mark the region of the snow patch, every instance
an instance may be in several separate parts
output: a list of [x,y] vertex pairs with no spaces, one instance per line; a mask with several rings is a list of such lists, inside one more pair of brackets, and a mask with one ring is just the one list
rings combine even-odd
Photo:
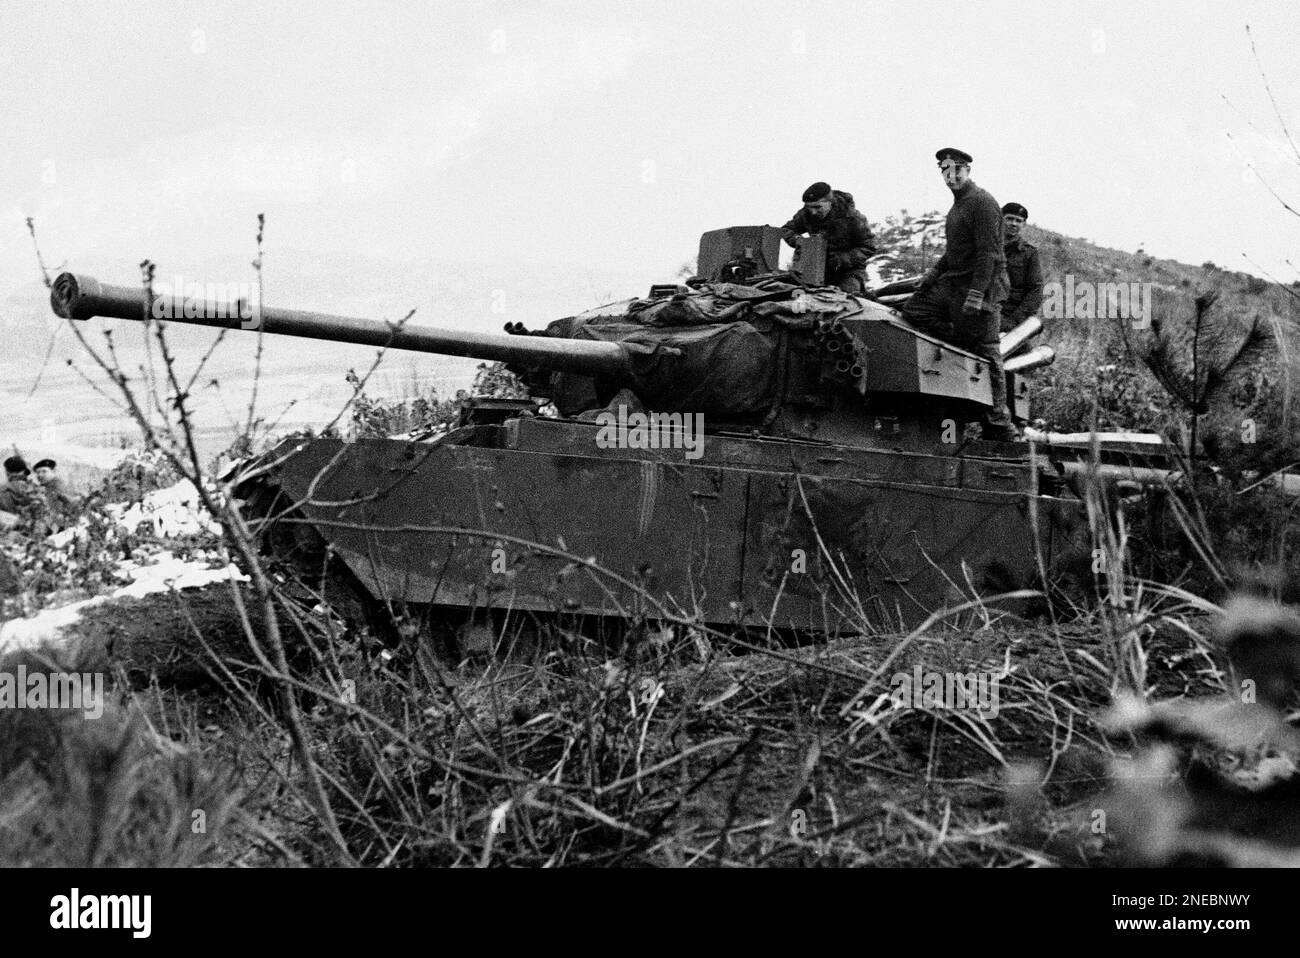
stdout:
[[125,560],[117,566],[119,573],[130,578],[132,583],[113,592],[112,598],[137,597],[159,592],[199,587],[222,581],[248,581],[248,576],[242,573],[233,563],[221,568],[212,568],[198,561],[178,559],[168,551],[156,555],[156,561],[143,566],[131,560]]
[[[64,630],[79,618],[82,609],[111,598],[139,597],[173,589],[194,588],[232,579],[245,582],[247,578],[214,551],[190,547],[183,549],[188,559],[178,559],[172,551],[157,551],[157,543],[147,543],[136,549],[132,558],[116,563],[116,577],[121,584],[110,593],[45,609],[36,614],[0,623],[0,653],[57,640]],[[169,487],[148,493],[141,502],[108,504],[104,508],[113,521],[126,533],[151,533],[160,540],[220,533],[220,526],[204,509],[199,492],[192,483],[183,480]],[[92,535],[91,518],[83,515],[76,525],[45,536],[45,558],[72,571],[83,561],[77,557],[77,548],[86,544]]]
[[152,524],[154,533],[160,538],[170,538],[203,533],[220,534],[220,524],[205,512],[198,489],[189,480],[181,480],[172,486],[149,493],[142,500],[127,507],[123,504],[111,504],[105,507],[122,527],[131,532],[146,522]]
[[64,630],[78,621],[84,609],[107,601],[108,596],[98,596],[57,608],[43,610],[36,615],[26,618],[13,619],[0,626],[0,654],[38,647],[44,644],[56,641],[61,637]]
[[212,568],[202,561],[179,559],[169,552],[160,552],[149,564],[127,559],[118,564],[118,573],[131,582],[108,595],[103,595],[44,610],[34,616],[10,620],[0,625],[0,654],[37,647],[47,643],[59,643],[63,638],[64,631],[79,620],[83,610],[115,598],[138,598],[151,594],[198,587],[226,581],[244,582],[249,579],[233,563],[221,568]]

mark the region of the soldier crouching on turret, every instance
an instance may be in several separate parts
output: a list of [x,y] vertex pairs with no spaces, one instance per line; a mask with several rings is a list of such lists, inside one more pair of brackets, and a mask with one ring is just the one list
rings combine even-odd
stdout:
[[852,194],[830,188],[827,183],[817,182],[803,192],[803,206],[782,228],[784,241],[798,250],[803,234],[824,234],[827,243],[825,282],[853,294],[863,294],[866,289],[865,265],[876,249],[867,219],[856,208]]
[[945,223],[946,250],[937,263],[927,271],[919,288],[902,308],[903,317],[915,327],[985,357],[991,367],[992,407],[985,413],[983,438],[1009,442],[1018,438],[1007,409],[1005,373],[999,347],[1001,305],[1009,288],[1004,259],[1002,213],[996,200],[970,179],[971,155],[949,147],[936,152],[941,174],[955,197]]

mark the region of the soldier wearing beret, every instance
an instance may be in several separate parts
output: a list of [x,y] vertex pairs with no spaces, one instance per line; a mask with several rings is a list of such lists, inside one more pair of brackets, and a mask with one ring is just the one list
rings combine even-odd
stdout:
[[48,512],[48,508],[40,486],[30,480],[31,473],[24,459],[18,454],[5,459],[3,464],[7,480],[0,488],[0,512],[6,513],[14,518],[4,520],[6,529],[16,524],[29,528],[40,525],[43,533],[43,524]]
[[1022,229],[1027,220],[1027,209],[1019,203],[1008,203],[1002,207],[1004,235],[1004,253],[1010,288],[1007,299],[1002,306],[1001,330],[1006,333],[1036,313],[1043,300],[1043,274],[1038,247],[1023,238]]
[[79,506],[77,500],[67,489],[63,479],[56,473],[57,463],[52,459],[46,458],[37,462],[33,468],[37,481],[43,490],[53,513],[62,522],[66,522],[76,517]]
[[866,288],[865,263],[877,251],[866,217],[856,209],[853,195],[833,189],[825,181],[811,184],[803,194],[803,207],[782,227],[784,242],[797,249],[804,234],[822,234],[826,237],[827,255],[825,282],[850,293],[862,294]]
[[904,318],[917,328],[985,357],[991,368],[992,408],[985,414],[983,437],[1007,442],[1017,438],[1006,404],[1006,381],[999,347],[1001,305],[1006,297],[1009,285],[1005,267],[1002,216],[998,202],[970,179],[971,156],[960,149],[944,148],[935,153],[941,175],[955,197],[945,222],[946,250],[902,309]]

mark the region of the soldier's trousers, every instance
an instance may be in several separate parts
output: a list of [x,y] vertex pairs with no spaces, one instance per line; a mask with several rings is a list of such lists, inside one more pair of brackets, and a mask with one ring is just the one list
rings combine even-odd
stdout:
[[1004,366],[999,347],[1000,327],[1000,305],[996,304],[981,311],[977,320],[968,319],[962,311],[967,289],[940,281],[929,288],[914,294],[902,307],[903,318],[917,329],[986,358],[990,366],[992,398],[992,407],[984,415],[984,424],[996,430],[1010,429],[1011,421],[1007,405],[1007,387]]

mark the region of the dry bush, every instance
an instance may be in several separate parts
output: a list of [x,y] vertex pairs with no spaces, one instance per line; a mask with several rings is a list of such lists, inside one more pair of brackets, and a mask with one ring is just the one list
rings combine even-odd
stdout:
[[[7,867],[53,866],[174,867],[211,863],[227,829],[237,797],[227,776],[210,768],[199,751],[158,735],[136,705],[119,703],[110,686],[105,692],[102,715],[95,717],[73,708],[0,708],[0,865]],[[12,654],[0,658],[0,673],[83,672],[83,665],[47,651]]]

